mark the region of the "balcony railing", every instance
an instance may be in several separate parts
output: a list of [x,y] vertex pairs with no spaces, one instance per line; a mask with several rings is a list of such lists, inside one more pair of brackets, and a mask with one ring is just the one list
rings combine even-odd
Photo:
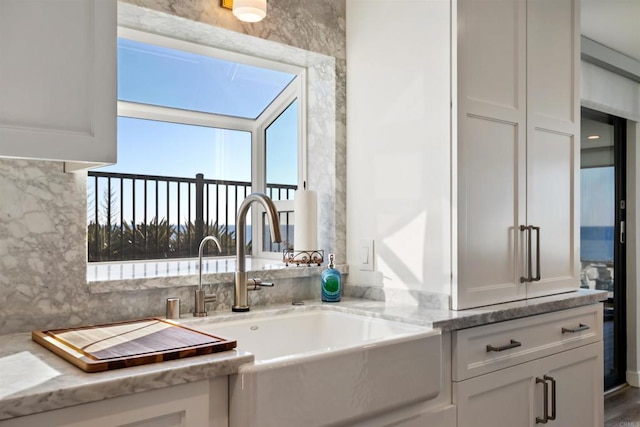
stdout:
[[[89,171],[88,176],[88,262],[197,257],[199,243],[205,235],[214,235],[221,241],[222,255],[235,254],[235,221],[237,210],[242,201],[251,191],[251,182],[205,179],[203,174],[197,174],[195,178],[174,177]],[[267,194],[274,200],[292,200],[296,185],[267,184]],[[281,225],[287,235],[291,235],[290,212],[280,212]],[[275,248],[271,246],[264,250],[281,251],[280,247]],[[247,242],[250,254],[251,240]],[[252,233],[247,232],[248,240]],[[212,254],[218,252],[214,248]]]

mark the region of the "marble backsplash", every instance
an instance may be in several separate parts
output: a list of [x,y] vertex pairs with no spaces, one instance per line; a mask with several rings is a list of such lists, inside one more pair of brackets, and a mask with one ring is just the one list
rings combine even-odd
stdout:
[[[62,163],[42,161],[2,159],[0,163],[0,313],[0,334],[50,328],[116,321],[164,314],[164,301],[169,297],[181,298],[182,312],[187,313],[192,309],[192,286],[112,292],[92,293],[87,283],[86,258],[86,174],[64,174]],[[294,47],[303,57],[306,52],[324,55],[333,60],[309,65],[310,86],[317,85],[309,97],[309,151],[308,174],[310,182],[321,189],[321,242],[327,250],[335,252],[339,261],[344,262],[346,254],[345,239],[345,120],[345,5],[343,0],[270,0],[268,18],[258,24],[240,23],[215,0],[128,0],[119,4],[120,20],[123,13],[130,18],[129,25],[137,21],[153,28],[154,22],[167,23],[173,17],[233,33],[252,36],[269,42],[287,56]],[[282,278],[276,287],[252,297],[251,304],[259,305],[319,297],[318,277]],[[231,282],[213,285],[220,301],[216,308],[223,309],[229,304],[232,288]],[[331,96],[330,110],[326,111],[327,96]]]
[[[14,160],[0,160],[0,292],[2,303],[0,310],[0,334],[34,330],[164,315],[166,297],[177,297],[181,299],[181,312],[187,316],[193,309],[194,276],[177,282],[173,287],[99,292],[92,290],[87,281],[86,256],[86,176],[82,174],[68,174],[63,172],[63,165],[57,162]],[[255,306],[286,302],[296,299],[318,299],[320,294],[318,274],[305,277],[275,278],[277,286],[250,294],[250,303]],[[210,309],[229,309],[233,298],[233,287],[231,283],[217,283],[204,288],[218,296],[218,301]],[[272,272],[264,277],[271,278],[276,274]]]

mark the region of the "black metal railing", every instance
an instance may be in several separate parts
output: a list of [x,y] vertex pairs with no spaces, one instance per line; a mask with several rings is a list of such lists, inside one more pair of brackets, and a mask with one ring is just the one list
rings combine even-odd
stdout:
[[[197,257],[199,243],[205,235],[214,235],[221,241],[222,255],[235,254],[235,219],[238,207],[244,198],[251,193],[251,182],[205,179],[203,174],[197,174],[195,178],[174,177],[89,171],[88,179],[88,262]],[[267,184],[267,194],[274,200],[292,200],[296,185]],[[288,231],[291,227],[289,223],[289,213],[281,213],[280,219],[287,221],[281,225]],[[251,240],[247,245],[250,252]]]

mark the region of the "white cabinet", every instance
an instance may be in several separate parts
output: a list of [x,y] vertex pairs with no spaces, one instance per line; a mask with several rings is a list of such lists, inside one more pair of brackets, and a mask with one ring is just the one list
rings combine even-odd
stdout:
[[[507,425],[511,427],[530,427],[540,424],[562,427],[601,427],[603,423],[603,385],[602,330],[599,326],[602,320],[602,309],[600,305],[596,305],[518,320],[514,326],[512,321],[454,332],[453,400],[457,408],[458,427]],[[527,319],[531,322],[531,328],[526,327]]]
[[[531,427],[546,420],[549,426],[570,427],[601,427],[603,423],[603,397],[602,356],[601,343],[586,346],[481,376],[454,384],[455,401],[458,411],[458,427],[474,426],[479,427],[501,425],[513,427]],[[545,409],[545,394],[547,405]]]
[[207,380],[124,396],[8,420],[0,422],[1,427],[55,426],[62,427],[112,427],[116,426],[129,427],[186,427],[195,426],[228,427],[228,377],[222,376]]
[[512,427],[527,427],[533,425],[536,417],[535,398],[535,385],[536,367],[534,361],[521,365],[454,384],[454,401],[458,410],[458,427],[471,426],[478,427],[502,425]]
[[527,224],[539,227],[540,258],[533,268],[541,276],[540,280],[527,285],[527,297],[534,297],[577,289],[579,285],[579,238],[580,108],[580,88],[579,75],[580,53],[580,35],[579,0],[529,0],[527,4]]
[[562,426],[571,426],[602,427],[604,414],[603,401],[604,386],[603,375],[602,342],[544,358],[540,360],[541,371],[556,382],[555,392],[551,387],[549,391],[552,402],[556,404],[555,419],[549,425]]
[[1,0],[0,5],[0,157],[26,158],[67,161],[67,170],[85,168],[93,164],[112,163],[116,162],[116,117],[117,113],[116,64],[117,22],[115,0]]
[[457,12],[457,44],[453,44],[457,62],[457,222],[457,283],[454,287],[453,309],[462,309],[568,291],[578,288],[579,240],[577,193],[579,173],[579,17],[577,0],[495,0],[491,1],[459,0]]

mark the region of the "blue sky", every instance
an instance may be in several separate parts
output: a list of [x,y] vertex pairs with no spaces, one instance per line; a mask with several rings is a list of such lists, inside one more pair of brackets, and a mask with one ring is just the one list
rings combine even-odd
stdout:
[[247,132],[153,121],[122,117],[118,117],[118,164],[100,169],[106,171],[194,178],[197,173],[203,173],[206,178],[245,181],[251,181],[251,134]]
[[295,76],[291,74],[219,59],[211,57],[142,43],[125,39],[118,39],[118,99],[157,105],[162,105],[189,110],[208,112],[255,119]]

